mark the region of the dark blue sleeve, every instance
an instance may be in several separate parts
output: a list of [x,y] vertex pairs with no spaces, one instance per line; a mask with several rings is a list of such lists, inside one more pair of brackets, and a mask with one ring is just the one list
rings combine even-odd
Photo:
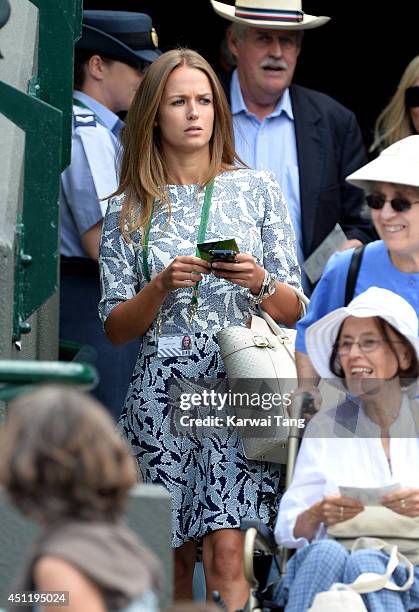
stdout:
[[306,353],[305,336],[305,330],[313,323],[335,309],[343,306],[345,298],[346,281],[351,258],[354,249],[349,249],[342,252],[335,253],[330,259],[311,297],[310,304],[306,314],[297,324],[296,350]]

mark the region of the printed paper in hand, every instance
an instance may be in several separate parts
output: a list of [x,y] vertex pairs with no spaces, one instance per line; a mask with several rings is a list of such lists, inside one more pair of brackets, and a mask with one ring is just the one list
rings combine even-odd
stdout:
[[327,262],[331,255],[341,247],[347,239],[342,229],[339,224],[336,224],[333,230],[329,234],[305,261],[303,267],[310,281],[314,283],[319,279]]
[[339,486],[340,495],[358,500],[360,502],[365,506],[376,506],[381,505],[381,499],[385,496],[390,494],[400,489],[401,487],[400,483],[396,483],[385,486],[373,488],[366,488],[343,486]]

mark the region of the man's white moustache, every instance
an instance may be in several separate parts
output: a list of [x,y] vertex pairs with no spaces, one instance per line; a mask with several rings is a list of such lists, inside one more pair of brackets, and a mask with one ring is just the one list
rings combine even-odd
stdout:
[[285,70],[288,69],[288,64],[284,61],[280,60],[276,61],[272,59],[268,60],[262,61],[261,68],[280,68]]

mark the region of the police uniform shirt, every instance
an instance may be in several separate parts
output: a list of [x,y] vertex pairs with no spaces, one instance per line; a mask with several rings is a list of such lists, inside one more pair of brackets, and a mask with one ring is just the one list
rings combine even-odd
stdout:
[[76,101],[73,107],[72,150],[70,166],[63,171],[61,178],[61,254],[70,257],[87,257],[79,237],[103,219],[107,205],[107,200],[101,201],[115,191],[118,185],[116,155],[120,146],[118,136],[123,123],[117,115],[94,99],[78,90],[73,94]]

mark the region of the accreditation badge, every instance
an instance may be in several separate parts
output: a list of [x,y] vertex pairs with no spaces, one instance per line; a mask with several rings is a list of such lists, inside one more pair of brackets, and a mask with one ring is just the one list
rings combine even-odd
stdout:
[[195,346],[195,338],[192,331],[188,331],[183,334],[166,334],[158,336],[157,343],[157,355],[159,358],[180,357],[189,357],[193,354]]

